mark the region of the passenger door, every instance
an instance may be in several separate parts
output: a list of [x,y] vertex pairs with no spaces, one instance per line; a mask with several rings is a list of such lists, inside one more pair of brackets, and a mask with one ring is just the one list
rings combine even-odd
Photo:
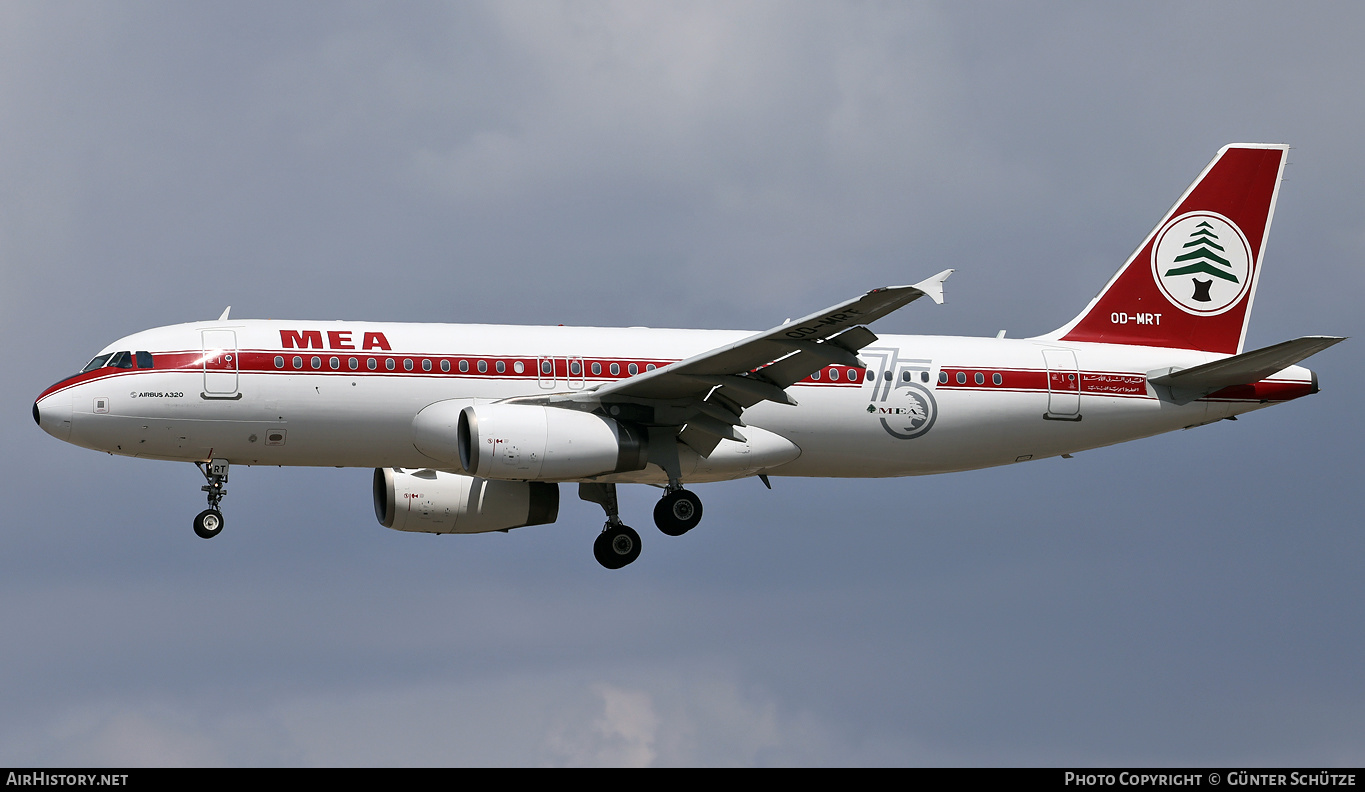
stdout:
[[209,329],[201,331],[203,354],[202,361],[204,380],[204,398],[217,399],[236,399],[241,397],[238,387],[239,363],[235,331],[228,329]]
[[1062,349],[1044,349],[1043,353],[1048,377],[1048,409],[1044,416],[1049,419],[1077,421],[1081,420],[1080,409],[1080,381],[1077,361],[1074,351]]

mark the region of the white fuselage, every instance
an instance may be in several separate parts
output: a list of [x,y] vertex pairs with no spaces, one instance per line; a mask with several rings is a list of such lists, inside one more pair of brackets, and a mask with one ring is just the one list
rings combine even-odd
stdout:
[[[581,391],[654,367],[662,367],[749,336],[739,331],[244,320],[195,323],[148,330],[117,341],[101,353],[150,351],[154,367],[98,368],[56,384],[39,398],[34,411],[44,429],[71,443],[116,454],[182,461],[229,460],[232,464],[449,469],[414,446],[413,420],[426,406],[449,400],[476,402]],[[971,469],[1055,456],[1223,419],[1315,391],[1312,372],[1297,365],[1259,383],[1183,404],[1160,398],[1147,379],[1150,371],[1203,364],[1224,355],[1175,349],[1031,339],[883,336],[858,354],[868,369],[831,365],[787,390],[797,406],[762,401],[743,413],[748,448],[724,444],[714,464],[686,449],[681,462],[685,481],[718,480],[756,474],[831,477],[905,476]],[[652,464],[644,470],[604,477],[600,480],[663,482],[664,472]],[[763,442],[773,434],[796,446],[800,453],[769,453]]]

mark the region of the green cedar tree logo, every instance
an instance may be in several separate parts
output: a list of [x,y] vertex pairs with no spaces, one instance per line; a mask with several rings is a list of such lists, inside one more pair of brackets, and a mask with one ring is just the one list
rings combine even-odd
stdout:
[[1162,293],[1175,305],[1188,313],[1199,315],[1217,315],[1237,305],[1247,292],[1252,272],[1250,248],[1243,233],[1228,219],[1214,212],[1190,212],[1169,222],[1157,235],[1152,252],[1153,275]]

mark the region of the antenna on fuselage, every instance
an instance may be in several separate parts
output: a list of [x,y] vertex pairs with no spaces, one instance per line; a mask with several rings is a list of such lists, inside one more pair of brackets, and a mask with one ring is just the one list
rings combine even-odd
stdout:
[[218,319],[218,321],[224,321],[228,319],[231,308],[231,305],[227,306]]

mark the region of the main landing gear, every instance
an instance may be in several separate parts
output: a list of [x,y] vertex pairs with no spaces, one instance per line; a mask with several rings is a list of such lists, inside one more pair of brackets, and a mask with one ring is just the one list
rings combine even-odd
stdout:
[[197,515],[194,520],[194,532],[201,538],[210,539],[220,534],[224,524],[224,518],[218,506],[226,494],[225,484],[228,479],[229,462],[223,459],[214,459],[207,463],[199,462],[195,463],[208,483],[200,489],[207,494],[208,508]]
[[702,504],[695,494],[679,487],[667,491],[654,508],[654,519],[659,530],[669,536],[681,536],[696,526],[700,521],[702,514]]
[[615,524],[608,522],[594,543],[594,556],[601,565],[608,569],[618,569],[632,563],[640,554],[640,537],[634,529],[619,522]]
[[618,569],[631,563],[639,556],[641,547],[639,534],[634,530],[620,521],[615,484],[581,483],[579,487],[580,498],[601,505],[606,513],[607,520],[593,547],[595,559],[607,569]]
[[[606,513],[607,519],[602,531],[594,542],[594,557],[606,569],[619,569],[633,562],[640,555],[641,543],[638,533],[620,521],[615,484],[583,483],[579,485],[580,498],[601,505]],[[695,494],[676,485],[669,488],[654,509],[655,523],[664,534],[671,536],[680,536],[696,526],[702,517],[702,504]]]

